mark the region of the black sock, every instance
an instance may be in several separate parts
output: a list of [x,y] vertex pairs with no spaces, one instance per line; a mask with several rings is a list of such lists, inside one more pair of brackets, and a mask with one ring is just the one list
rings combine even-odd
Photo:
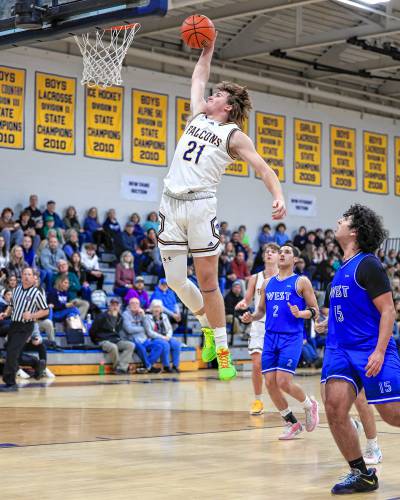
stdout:
[[368,471],[364,460],[363,457],[361,457],[359,458],[348,462],[351,469],[358,469],[361,473],[366,474],[368,474]]
[[297,423],[297,419],[296,418],[291,411],[287,415],[283,416],[283,419],[287,422],[293,424]]

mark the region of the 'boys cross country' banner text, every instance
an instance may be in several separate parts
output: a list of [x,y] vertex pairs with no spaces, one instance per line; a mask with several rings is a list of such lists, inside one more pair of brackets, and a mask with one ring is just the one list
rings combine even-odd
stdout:
[[41,151],[64,154],[75,154],[75,113],[76,91],[76,79],[57,75],[37,72],[35,92],[36,96],[35,103],[35,149]]
[[[225,173],[227,175],[239,176],[246,177],[249,175],[249,168],[247,163],[243,161],[239,160],[236,160],[226,168]],[[248,118],[243,122],[243,126],[242,129],[245,134],[248,134],[249,128],[249,122]]]
[[158,166],[167,166],[167,148],[168,96],[163,94],[148,92],[140,90],[132,90],[133,119],[132,134],[132,162],[134,163]]
[[388,152],[388,140],[387,135],[366,131],[364,131],[363,136],[364,140],[363,144],[364,154],[364,176],[363,183],[364,191],[379,194],[387,194],[388,192],[387,170]]
[[330,156],[331,160],[330,183],[331,187],[335,188],[351,190],[356,190],[356,134],[354,129],[335,126],[331,125],[330,130]]
[[294,119],[294,131],[295,135],[294,146],[294,183],[312,185],[317,186],[321,185],[321,137],[322,127],[321,123],[299,119]]
[[394,139],[394,143],[395,165],[395,194],[396,196],[400,196],[400,137],[395,137]]
[[85,142],[85,155],[89,157],[113,160],[123,160],[122,144],[123,128],[123,106],[124,88],[115,86],[104,89],[99,87],[86,87],[86,105]]
[[176,97],[176,134],[175,136],[176,140],[176,144],[177,144],[185,129],[188,121],[191,115],[190,104],[190,99],[180,97]]
[[0,66],[0,147],[16,149],[24,149],[24,111],[25,89],[25,70]]
[[256,150],[260,155],[276,173],[280,181],[285,181],[285,117],[277,115],[256,112]]

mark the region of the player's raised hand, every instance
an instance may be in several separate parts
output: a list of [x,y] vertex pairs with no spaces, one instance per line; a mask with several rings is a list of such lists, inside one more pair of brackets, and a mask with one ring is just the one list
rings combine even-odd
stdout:
[[365,368],[367,377],[373,377],[377,375],[378,375],[381,370],[384,360],[385,354],[380,351],[375,350],[368,358],[368,362]]
[[241,301],[236,304],[235,309],[236,310],[248,309],[247,308],[248,306],[244,299],[241,300]]
[[244,323],[251,323],[252,321],[252,314],[248,311],[246,311],[240,318],[240,320]]
[[297,305],[292,305],[288,302],[287,304],[290,309],[291,312],[294,317],[299,318],[300,316],[300,311]]
[[285,203],[283,199],[277,199],[273,201],[272,206],[272,217],[274,220],[278,220],[284,218],[286,214],[286,210]]

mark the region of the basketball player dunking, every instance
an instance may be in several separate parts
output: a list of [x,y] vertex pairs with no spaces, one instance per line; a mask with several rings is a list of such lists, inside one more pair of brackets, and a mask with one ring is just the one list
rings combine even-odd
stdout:
[[[265,316],[259,320],[252,322],[248,349],[252,360],[252,381],[255,398],[251,406],[250,415],[262,415],[264,412],[264,406],[262,398],[263,386],[263,378],[261,368],[261,354],[263,350],[265,331]],[[256,310],[260,301],[264,293],[263,287],[265,280],[278,274],[279,245],[275,243],[269,243],[264,246],[263,251],[264,270],[253,275],[248,282],[247,290],[244,299],[237,304],[235,309],[239,310],[248,308],[251,304],[254,297],[254,305]]]
[[[164,180],[164,189],[160,206],[161,227],[157,236],[168,285],[174,290],[182,301],[197,317],[201,325],[205,338],[202,356],[205,363],[217,358],[220,380],[230,380],[236,376],[236,371],[232,363],[227,343],[224,303],[218,285],[219,233],[216,212],[217,208],[216,191],[226,167],[235,159],[239,158],[251,165],[261,178],[272,195],[272,219],[281,219],[286,213],[284,199],[279,181],[276,175],[256,151],[253,142],[239,129],[251,108],[251,102],[246,88],[230,82],[223,82],[217,85],[217,91],[205,101],[204,95],[210,72],[211,61],[214,50],[214,42],[203,50],[192,75],[191,98],[192,117],[178,143],[169,171]],[[187,255],[189,250],[192,254],[200,290],[187,278]]]

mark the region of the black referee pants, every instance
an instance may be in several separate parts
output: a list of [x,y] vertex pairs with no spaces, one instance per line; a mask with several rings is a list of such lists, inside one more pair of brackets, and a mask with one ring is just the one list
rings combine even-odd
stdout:
[[8,331],[7,352],[6,360],[3,371],[3,379],[6,385],[16,385],[16,374],[19,366],[18,359],[24,347],[26,342],[33,332],[34,326],[33,322],[26,323],[20,322],[12,322]]

